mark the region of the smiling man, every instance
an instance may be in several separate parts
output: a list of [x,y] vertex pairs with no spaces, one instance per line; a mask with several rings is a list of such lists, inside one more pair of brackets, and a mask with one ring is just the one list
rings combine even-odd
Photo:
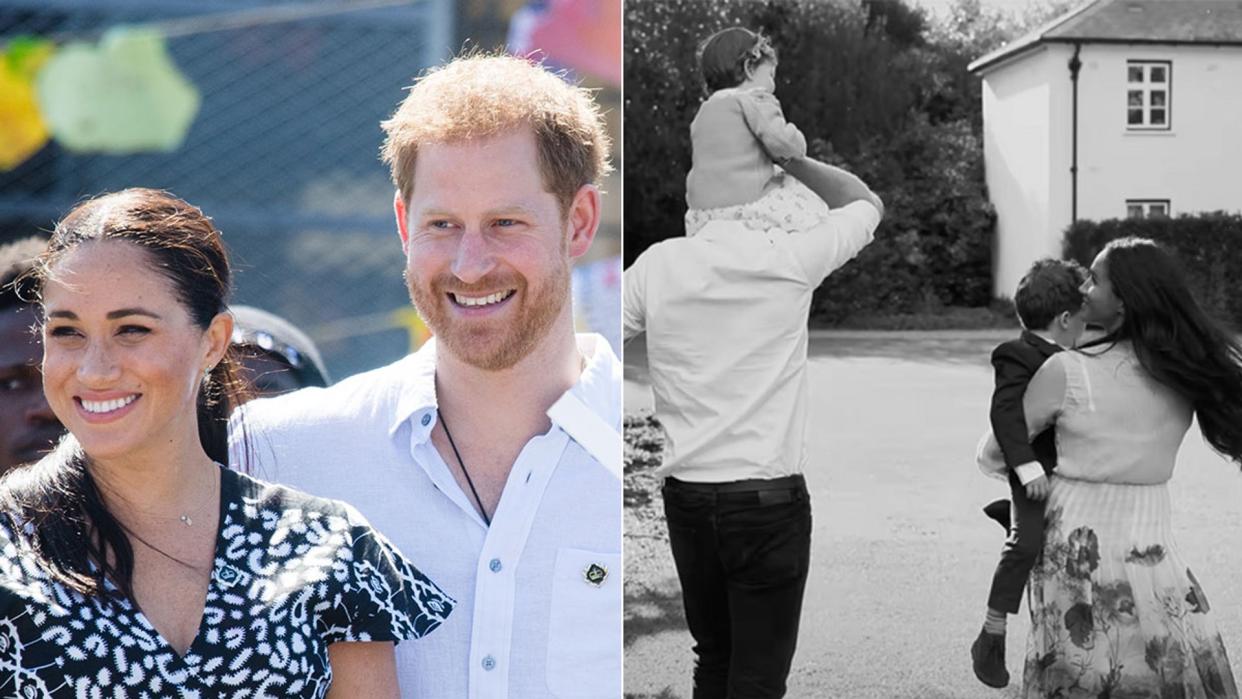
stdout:
[[256,474],[354,504],[460,604],[436,637],[397,646],[403,697],[619,697],[621,693],[621,366],[604,338],[574,334],[570,263],[588,250],[600,221],[600,194],[596,184],[607,170],[608,143],[599,111],[587,92],[524,60],[505,56],[473,56],[456,60],[421,77],[385,127],[384,155],[396,184],[395,211],[410,298],[436,337],[417,352],[390,366],[348,379],[329,389],[312,389],[249,404],[244,413],[249,449],[234,449],[239,462],[249,451]]
[[39,367],[42,357],[42,347],[38,335],[31,330],[37,321],[36,308],[30,303],[32,283],[16,281],[30,269],[35,259],[46,246],[46,241],[32,236],[0,247],[0,474],[16,466],[36,460],[46,453],[63,432],[63,428],[49,407],[44,395]]

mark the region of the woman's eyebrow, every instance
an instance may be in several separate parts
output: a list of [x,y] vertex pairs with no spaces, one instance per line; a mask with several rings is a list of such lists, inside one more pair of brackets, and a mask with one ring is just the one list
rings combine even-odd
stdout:
[[[124,308],[111,311],[106,314],[106,319],[113,320],[133,315],[138,315],[150,317],[154,319],[161,319],[161,316],[153,312],[142,308],[135,307],[133,308]],[[61,318],[71,320],[78,320],[78,316],[74,312],[66,310],[53,311],[48,314],[48,318]]]

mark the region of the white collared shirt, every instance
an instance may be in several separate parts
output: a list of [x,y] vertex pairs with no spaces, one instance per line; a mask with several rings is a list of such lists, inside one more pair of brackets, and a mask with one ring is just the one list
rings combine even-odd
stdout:
[[881,217],[871,202],[859,201],[829,212],[827,223],[801,233],[759,232],[736,222],[716,221],[704,226],[695,236],[669,239],[648,248],[625,272],[623,317],[626,340],[645,331],[655,413],[667,435],[663,464],[656,474],[694,482],[723,482],[756,478],[776,478],[803,472],[806,460],[805,437],[808,408],[807,364],[808,316],[814,288],[869,243]]
[[[277,398],[252,402],[243,409],[255,476],[350,503],[459,604],[443,626],[425,638],[400,644],[396,650],[402,696],[422,698],[519,699],[530,697],[620,697],[622,689],[621,364],[599,335],[578,335],[578,346],[588,363],[577,383],[548,412],[553,428],[529,441],[514,463],[490,527],[486,526],[429,438],[436,419],[435,341],[392,365],[355,376],[327,389],[307,389]],[[240,451],[234,439],[234,464]]]

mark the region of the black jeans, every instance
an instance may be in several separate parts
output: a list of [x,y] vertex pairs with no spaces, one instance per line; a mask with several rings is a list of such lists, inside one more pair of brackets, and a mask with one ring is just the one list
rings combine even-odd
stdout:
[[779,479],[742,481],[720,484],[695,484],[668,478],[662,490],[673,556],[677,567],[689,630],[695,641],[694,699],[747,699],[784,697],[787,678],[795,648],[804,588],[809,568],[811,520],[809,496],[801,475]]
[[1012,499],[1010,532],[1002,550],[989,593],[988,607],[996,611],[1017,615],[1019,610],[1023,592],[1036,560],[1043,549],[1045,525],[1045,502],[1032,500],[1027,497],[1025,488],[1011,469],[1009,475]]

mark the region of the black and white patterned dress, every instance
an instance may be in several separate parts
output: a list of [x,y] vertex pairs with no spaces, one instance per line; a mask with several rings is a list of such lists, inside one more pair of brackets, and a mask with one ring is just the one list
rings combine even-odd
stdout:
[[421,637],[442,624],[455,602],[420,572],[350,506],[259,481],[222,468],[220,518],[214,565],[198,633],[184,657],[178,655],[128,599],[112,603],[86,597],[49,580],[13,534],[11,518],[0,514],[0,697],[182,697],[324,697],[331,682],[327,645],[340,641],[396,641]]

